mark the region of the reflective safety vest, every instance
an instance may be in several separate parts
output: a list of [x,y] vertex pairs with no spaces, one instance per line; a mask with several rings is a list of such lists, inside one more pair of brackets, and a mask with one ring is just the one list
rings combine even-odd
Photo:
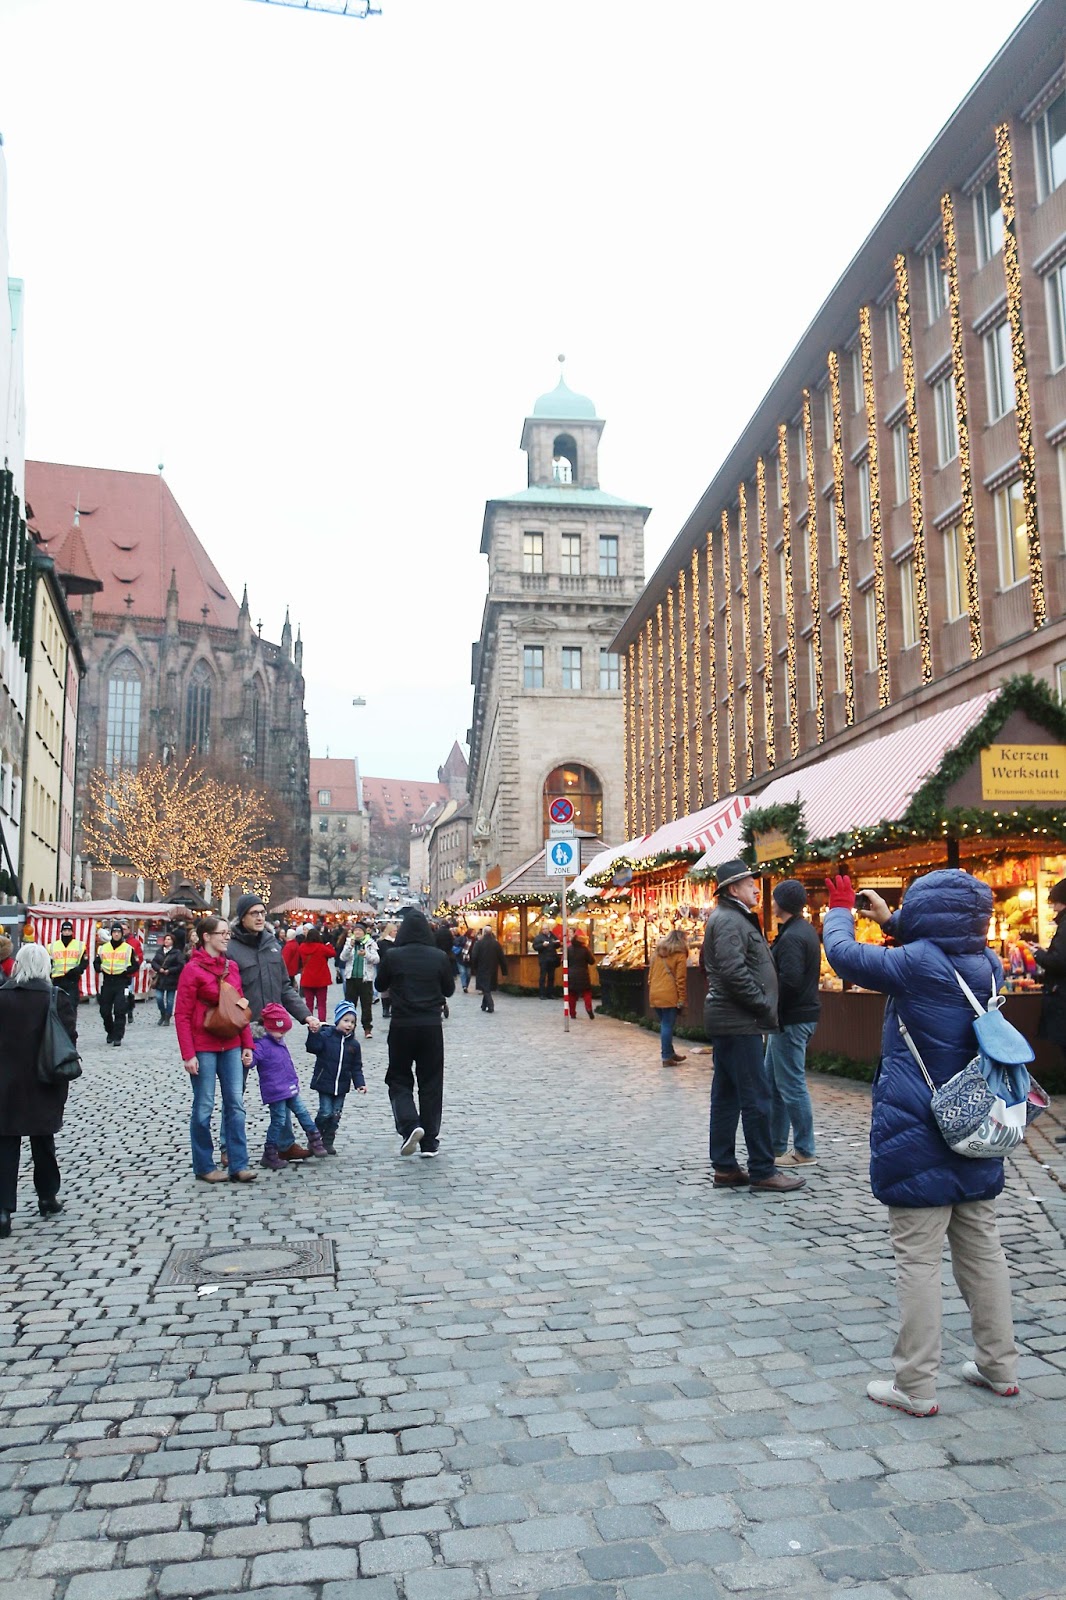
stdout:
[[64,945],[60,939],[55,941],[47,948],[52,961],[52,978],[64,978],[81,964],[86,952],[85,944],[74,937],[68,945]]
[[109,942],[103,945],[98,951],[102,973],[108,977],[121,975],[129,969],[132,958],[132,951],[129,945],[125,941],[116,947]]

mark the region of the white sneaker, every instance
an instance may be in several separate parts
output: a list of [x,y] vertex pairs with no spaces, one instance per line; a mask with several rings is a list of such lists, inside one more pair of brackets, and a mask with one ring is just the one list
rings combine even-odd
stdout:
[[402,1143],[400,1151],[401,1156],[408,1156],[416,1150],[424,1136],[424,1129],[420,1126],[416,1126]]
[[987,1389],[1002,1397],[1013,1397],[1018,1395],[1020,1391],[1018,1383],[997,1382],[989,1379],[981,1372],[976,1362],[968,1360],[961,1369],[961,1376],[967,1382],[975,1386]]
[[874,1380],[867,1385],[867,1393],[869,1398],[879,1404],[900,1410],[914,1416],[934,1416],[939,1412],[939,1406],[936,1400],[924,1400],[909,1396],[899,1389],[894,1382],[886,1380]]

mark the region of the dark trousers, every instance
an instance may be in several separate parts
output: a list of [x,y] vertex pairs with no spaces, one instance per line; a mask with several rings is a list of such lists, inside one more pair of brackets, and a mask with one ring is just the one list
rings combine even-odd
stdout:
[[481,1007],[481,1011],[494,1012],[494,997],[492,987],[480,991],[482,996]]
[[124,1037],[127,1020],[127,998],[126,985],[124,979],[110,979],[106,977],[102,980],[99,995],[99,1006],[108,1039],[116,1038],[120,1040]]
[[[406,1025],[392,1021],[388,1036],[388,1066],[386,1081],[397,1132],[405,1139],[417,1125],[424,1129],[423,1149],[434,1150],[438,1145],[443,1103],[444,1047],[443,1028],[438,1025]],[[416,1106],[414,1090],[417,1077],[418,1101]]]
[[554,992],[555,974],[558,966],[558,962],[540,964],[538,980],[538,997],[554,999]]
[[73,1007],[77,1008],[79,1004],[79,991],[80,977],[64,977],[53,980],[53,987],[65,993],[70,1000]]
[[764,1063],[764,1046],[761,1034],[711,1036],[714,1068],[711,1087],[709,1129],[710,1159],[716,1171],[728,1171],[737,1169],[736,1138],[738,1123],[742,1123],[748,1154],[748,1169],[751,1179],[757,1180],[770,1176],[775,1169],[770,1127],[772,1105],[770,1084]]
[[[60,1174],[56,1158],[54,1135],[30,1136],[35,1190],[40,1200],[53,1200],[60,1189]],[[21,1138],[17,1136],[0,1136],[0,1210],[14,1213],[17,1205],[17,1184],[20,1162]]]
[[344,988],[345,997],[349,1002],[359,1007],[361,1024],[365,1032],[371,1030],[373,1025],[373,983],[366,979],[348,979]]

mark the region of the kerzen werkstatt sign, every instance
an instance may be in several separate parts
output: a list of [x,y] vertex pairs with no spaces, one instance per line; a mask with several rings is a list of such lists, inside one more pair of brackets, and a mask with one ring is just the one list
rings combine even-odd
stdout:
[[982,795],[985,800],[1066,802],[1066,745],[996,744],[981,750],[981,773]]

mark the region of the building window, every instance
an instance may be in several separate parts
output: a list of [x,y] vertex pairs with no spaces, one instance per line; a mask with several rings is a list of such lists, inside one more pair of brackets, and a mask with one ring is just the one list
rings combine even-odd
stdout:
[[978,266],[982,267],[1002,250],[1004,232],[1002,210],[997,178],[993,176],[977,192],[974,197],[975,228]]
[[196,749],[202,756],[210,753],[211,700],[212,686],[211,674],[205,663],[199,662],[194,669],[186,693],[185,744],[186,753]]
[[898,305],[897,298],[891,298],[885,305],[885,317],[887,365],[889,371],[896,371],[901,366],[901,348]]
[[563,575],[576,576],[581,574],[581,534],[565,533],[561,535],[561,571]]
[[778,509],[783,508],[784,502],[784,485],[782,463],[780,453],[775,456],[776,505]]
[[141,681],[132,657],[127,654],[119,657],[112,667],[108,683],[105,765],[109,775],[125,768],[136,769],[138,765],[141,697]]
[[603,577],[616,577],[619,573],[619,540],[617,536],[600,534],[599,538],[598,553],[598,561],[599,575]]
[[1027,577],[1029,570],[1029,550],[1021,481],[1018,480],[998,491],[995,497],[995,519],[1000,588],[1006,589]]
[[867,649],[867,671],[872,672],[877,671],[879,662],[876,596],[873,587],[865,591],[864,599]]
[[1004,321],[991,330],[984,339],[987,390],[990,422],[994,422],[1014,408],[1015,395],[1009,322]]
[[908,429],[906,421],[901,421],[891,431],[892,449],[894,469],[895,493],[895,504],[900,505],[909,499]]
[[833,439],[833,413],[831,385],[827,382],[823,394],[823,408],[825,435],[830,447]]
[[542,804],[543,837],[548,838],[550,823],[550,806],[553,799],[564,794],[574,805],[574,821],[578,830],[598,835],[602,832],[603,814],[603,794],[601,781],[593,770],[577,762],[567,761],[549,774],[544,785]]
[[851,352],[851,363],[853,398],[853,412],[858,413],[864,409],[864,391],[861,354],[860,348],[856,346]]
[[346,833],[347,829],[347,817],[338,817],[336,823],[337,831],[341,833]]
[[799,482],[807,482],[807,459],[805,435],[801,427],[797,432],[796,443],[796,476]]
[[786,560],[783,545],[778,554],[780,591],[782,598],[782,606],[787,607],[788,598],[787,579],[787,571]]
[[945,529],[944,538],[947,615],[950,620],[955,620],[964,615],[968,609],[965,570],[965,552],[963,524],[958,522]]
[[860,538],[864,540],[872,536],[872,514],[870,468],[868,458],[864,457],[858,464],[858,474]]
[[813,638],[808,640],[807,647],[807,657],[809,692],[809,704],[811,709],[816,709],[819,702],[819,686],[817,681],[815,652]]
[[779,677],[781,688],[780,714],[782,723],[785,728],[791,728],[790,666],[787,656],[782,656],[779,662]]
[[914,561],[910,560],[900,563],[902,640],[904,650],[913,647],[918,641],[918,627],[916,573]]
[[533,689],[544,688],[544,648],[540,646],[524,646],[523,651],[523,687],[527,689]]
[[600,665],[600,690],[618,690],[620,686],[620,654],[601,648],[599,657]]
[[581,665],[582,652],[580,647],[562,647],[562,685],[563,689],[580,691],[582,687],[582,678]]
[[843,693],[845,689],[845,653],[843,619],[839,612],[833,622],[833,632],[835,663],[835,687],[837,693]]
[[572,437],[564,434],[557,437],[553,443],[552,477],[554,483],[564,486],[573,485],[577,476],[577,447]]
[[830,566],[835,569],[840,563],[840,553],[839,530],[837,515],[835,495],[830,495],[826,500],[829,537],[830,555]]
[[523,573],[543,574],[544,569],[544,559],[543,555],[544,539],[543,533],[535,532],[524,532],[523,537]]
[[1046,292],[1048,307],[1049,339],[1052,371],[1058,371],[1066,365],[1066,262],[1047,275]]
[[1039,201],[1043,201],[1066,180],[1066,91],[1058,95],[1034,124],[1038,194]]
[[800,530],[801,549],[800,556],[802,570],[801,575],[801,583],[803,591],[808,592],[810,588],[811,538],[809,520],[804,522]]
[[955,380],[951,371],[934,385],[933,392],[936,425],[937,457],[938,466],[943,467],[958,456],[958,439]]
[[327,818],[320,818],[318,822],[318,830],[320,834],[324,834],[328,833],[329,822]]
[[946,257],[943,242],[939,241],[924,257],[928,319],[930,324],[936,321],[947,308],[949,297],[949,283]]
[[1056,682],[1056,689],[1061,702],[1066,706],[1066,661],[1056,664],[1055,670]]
[[1064,545],[1066,545],[1066,442],[1059,444],[1056,453],[1060,498],[1060,522],[1064,530]]
[[328,789],[319,789],[317,801],[319,806],[329,806],[331,803],[331,791]]

